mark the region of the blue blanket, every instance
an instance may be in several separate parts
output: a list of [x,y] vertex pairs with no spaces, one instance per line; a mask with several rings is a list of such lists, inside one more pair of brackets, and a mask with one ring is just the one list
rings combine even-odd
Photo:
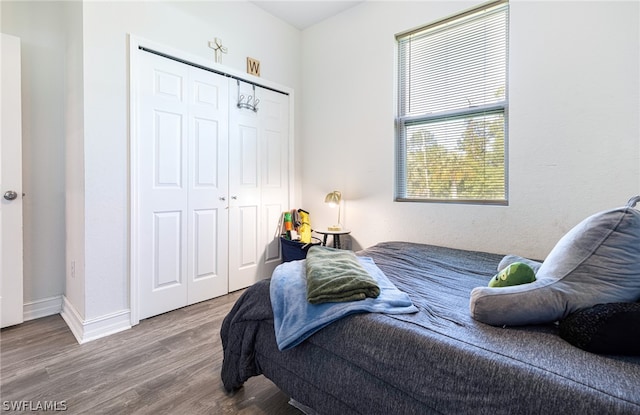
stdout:
[[319,330],[337,320],[348,315],[356,313],[372,312],[394,314],[414,313],[419,311],[412,303],[408,295],[397,289],[377,266],[371,258],[365,257],[358,257],[359,261],[376,281],[380,289],[380,295],[376,298],[367,298],[363,300],[339,303],[310,304],[307,299],[305,260],[288,262],[279,265],[274,271],[270,286],[270,295],[274,317],[274,324],[276,341],[279,349],[284,350],[294,347]]

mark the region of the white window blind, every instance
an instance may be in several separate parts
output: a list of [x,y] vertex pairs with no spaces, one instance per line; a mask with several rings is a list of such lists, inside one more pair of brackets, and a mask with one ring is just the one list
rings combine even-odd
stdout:
[[396,200],[417,201],[446,201],[507,204],[507,167],[506,154],[508,33],[508,2],[498,1],[405,34],[398,35],[398,115],[396,120],[397,138]]

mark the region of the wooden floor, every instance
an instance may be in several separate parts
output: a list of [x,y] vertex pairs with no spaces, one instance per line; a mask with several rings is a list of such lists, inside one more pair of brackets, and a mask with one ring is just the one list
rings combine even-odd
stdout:
[[224,391],[220,377],[222,349],[219,331],[223,319],[238,297],[239,292],[144,320],[132,329],[80,345],[59,315],[42,318],[4,329],[0,333],[0,412],[5,412],[9,405],[27,405],[25,409],[36,408],[40,405],[58,405],[58,409],[66,407],[66,414],[174,414],[183,415],[214,414],[302,414],[288,404],[288,399],[276,386],[263,376],[251,378],[242,389],[231,396]]

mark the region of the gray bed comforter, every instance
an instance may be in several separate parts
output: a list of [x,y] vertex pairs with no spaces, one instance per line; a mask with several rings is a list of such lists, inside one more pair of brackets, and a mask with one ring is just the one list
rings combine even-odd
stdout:
[[258,282],[243,293],[224,321],[221,330],[224,352],[222,378],[225,388],[230,391],[239,388],[249,377],[264,374],[292,398],[322,414],[553,414],[640,414],[640,358],[595,355],[574,347],[560,338],[555,325],[497,328],[477,322],[469,316],[469,293],[475,287],[487,284],[502,257],[498,255],[401,242],[380,243],[357,254],[373,258],[377,265],[400,290],[407,292],[420,312],[407,315],[359,314],[346,317],[321,330],[293,349],[279,352],[275,340],[268,280]]

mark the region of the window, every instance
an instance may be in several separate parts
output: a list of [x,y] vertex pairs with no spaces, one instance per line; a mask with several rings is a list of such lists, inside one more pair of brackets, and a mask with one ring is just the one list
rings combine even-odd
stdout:
[[396,120],[397,141],[396,182],[396,201],[413,201],[461,202],[507,204],[507,127],[508,2],[498,1],[413,31],[397,36],[398,48],[398,114]]

